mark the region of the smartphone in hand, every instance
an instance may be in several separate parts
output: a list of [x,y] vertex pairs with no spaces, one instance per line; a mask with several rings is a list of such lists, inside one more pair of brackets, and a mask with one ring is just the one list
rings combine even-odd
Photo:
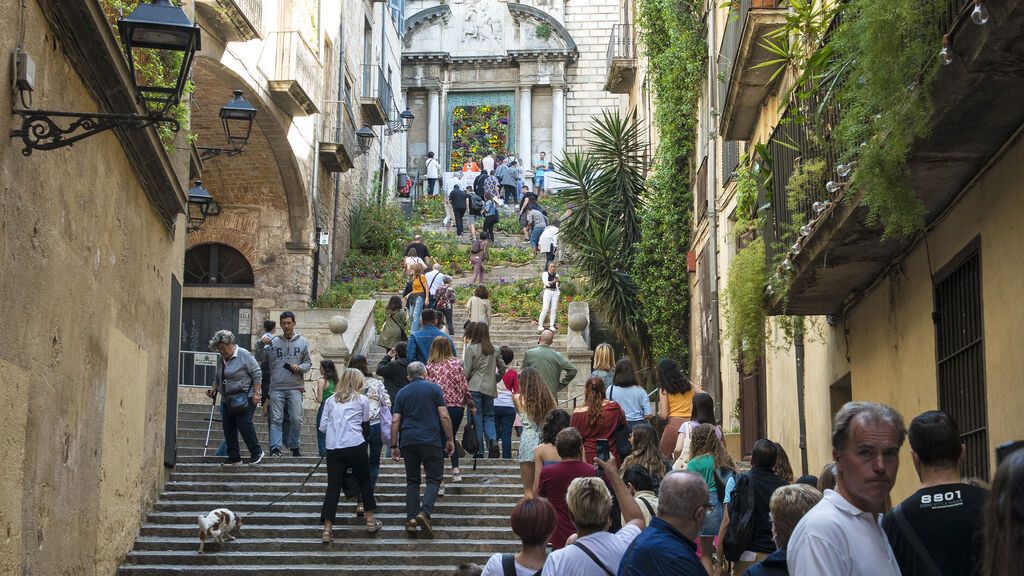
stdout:
[[[597,439],[596,442],[597,458],[604,461],[608,461],[610,458],[609,443],[608,439]],[[599,466],[597,469],[597,474],[599,477],[603,476],[603,471]]]
[[294,372],[293,368],[291,364],[286,362],[283,365],[284,368],[289,371]]

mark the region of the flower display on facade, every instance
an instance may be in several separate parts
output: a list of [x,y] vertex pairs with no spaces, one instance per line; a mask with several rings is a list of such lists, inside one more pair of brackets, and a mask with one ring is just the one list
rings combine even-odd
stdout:
[[487,154],[496,155],[505,153],[508,144],[510,111],[510,105],[481,105],[479,106],[458,106],[453,109],[452,120],[451,171],[459,171],[467,158],[479,158]]

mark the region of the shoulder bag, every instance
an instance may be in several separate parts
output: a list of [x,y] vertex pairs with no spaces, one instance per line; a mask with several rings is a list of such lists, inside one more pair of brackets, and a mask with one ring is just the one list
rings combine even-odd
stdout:
[[598,558],[596,554],[579,542],[577,541],[572,544],[581,550],[596,564],[602,569],[607,576],[615,576],[615,573],[611,570]]
[[914,529],[905,516],[902,510],[902,504],[899,504],[891,511],[901,530],[918,556],[922,561],[927,571],[932,575],[939,576],[943,574],[934,559],[921,540]]
[[[225,411],[230,415],[237,415],[245,412],[249,407],[249,394],[252,389],[252,383],[250,380],[250,387],[243,392],[239,392],[231,394],[224,393]],[[224,384],[224,364],[222,363],[220,373],[220,381],[222,387]]]

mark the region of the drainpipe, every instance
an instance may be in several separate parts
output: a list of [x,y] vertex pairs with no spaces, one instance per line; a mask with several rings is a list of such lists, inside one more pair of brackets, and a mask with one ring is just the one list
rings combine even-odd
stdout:
[[[336,109],[335,141],[340,143],[343,119],[344,80],[345,60],[344,35],[344,12],[340,17],[338,36],[339,53],[338,58],[337,96]],[[334,183],[333,211],[331,233],[332,239],[329,248],[331,274],[329,282],[333,283],[337,274],[337,264],[334,255],[334,248],[336,240],[334,236],[338,227],[340,191],[340,175],[335,175]]]
[[[708,139],[707,206],[709,245],[711,252],[709,271],[710,285],[711,337],[714,373],[710,375],[711,392],[718,400],[716,404],[716,419],[721,422],[723,410],[720,362],[720,345],[718,271],[717,215],[717,130],[711,128]],[[709,80],[709,111],[717,106],[717,60],[714,56],[717,47],[716,9],[713,4],[709,14]],[[718,117],[709,113],[709,124],[713,123]]]
[[804,336],[803,317],[799,317],[799,322],[794,329],[794,345],[796,369],[796,375],[799,427],[799,446],[801,454],[801,463],[802,475],[808,475],[808,457],[806,439],[805,387]]

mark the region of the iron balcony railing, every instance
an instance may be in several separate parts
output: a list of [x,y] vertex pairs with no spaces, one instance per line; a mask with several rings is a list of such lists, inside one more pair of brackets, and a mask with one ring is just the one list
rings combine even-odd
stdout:
[[273,59],[273,66],[267,72],[269,81],[295,81],[317,109],[321,110],[322,101],[321,92],[323,73],[323,67],[318,57],[307,41],[299,31],[283,31],[271,33],[268,38],[268,45],[265,53],[271,54]]
[[361,97],[366,98],[376,98],[380,103],[387,116],[391,110],[394,106],[393,101],[393,92],[389,81],[381,65],[369,64],[362,65],[362,88]]
[[233,4],[238,11],[249,23],[256,31],[260,37],[264,37],[263,15],[262,11],[263,5],[263,0],[228,0]]
[[720,113],[724,109],[732,76],[735,72],[734,66],[738,53],[744,28],[747,20],[747,16],[751,9],[780,9],[780,0],[740,0],[736,9],[730,11],[726,24],[721,47],[718,55],[717,66],[719,71],[718,80],[718,109]]
[[356,126],[353,113],[349,104],[342,102],[325,100],[325,107],[321,141],[336,144],[343,144],[347,149],[354,150]]
[[635,44],[632,35],[632,26],[629,24],[614,24],[612,28],[607,49],[607,66],[610,71],[614,60],[636,60]]

